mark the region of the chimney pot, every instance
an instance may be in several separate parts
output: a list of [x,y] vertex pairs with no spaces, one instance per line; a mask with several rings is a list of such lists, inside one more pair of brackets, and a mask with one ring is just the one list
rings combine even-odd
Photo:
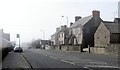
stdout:
[[81,17],[82,16],[75,16],[75,22],[79,20]]
[[60,29],[64,29],[68,26],[64,25],[60,27],[62,28]]
[[70,26],[74,23],[70,22]]
[[57,27],[56,30],[56,32],[60,30],[60,27]]

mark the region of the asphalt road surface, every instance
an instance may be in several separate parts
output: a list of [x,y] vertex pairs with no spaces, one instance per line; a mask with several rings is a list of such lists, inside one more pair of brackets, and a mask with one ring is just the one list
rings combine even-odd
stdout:
[[99,55],[86,53],[74,52],[59,51],[55,50],[48,50],[32,49],[27,49],[22,53],[18,53],[10,52],[7,57],[3,60],[2,67],[3,69],[16,68],[14,69],[18,68],[23,70],[26,69],[36,70],[36,69],[40,70],[38,69],[56,69],[54,70],[59,69],[76,70],[94,70],[103,69],[101,70],[105,69],[106,70],[106,69],[110,70],[109,69],[113,70],[113,69],[115,70],[119,68],[118,59],[118,57],[116,56],[106,55],[108,56],[104,55]]

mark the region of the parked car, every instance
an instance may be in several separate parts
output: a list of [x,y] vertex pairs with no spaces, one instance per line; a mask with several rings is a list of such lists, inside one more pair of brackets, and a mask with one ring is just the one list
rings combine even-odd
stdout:
[[16,46],[14,49],[14,52],[23,52],[23,49],[20,47]]

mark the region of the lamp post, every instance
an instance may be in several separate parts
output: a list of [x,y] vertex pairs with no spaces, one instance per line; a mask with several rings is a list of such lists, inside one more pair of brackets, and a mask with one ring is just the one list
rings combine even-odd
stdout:
[[114,18],[117,16],[115,15],[119,12],[114,12]]
[[67,21],[67,27],[68,25],[68,17],[67,16],[63,16],[61,17],[66,17]]
[[43,31],[43,40],[45,40],[45,31],[44,30],[40,30],[42,33]]

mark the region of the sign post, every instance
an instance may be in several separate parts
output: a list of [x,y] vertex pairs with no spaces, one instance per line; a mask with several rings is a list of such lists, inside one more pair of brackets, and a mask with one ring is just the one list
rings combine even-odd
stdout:
[[20,34],[17,34],[17,38],[19,38],[19,49],[20,47]]

